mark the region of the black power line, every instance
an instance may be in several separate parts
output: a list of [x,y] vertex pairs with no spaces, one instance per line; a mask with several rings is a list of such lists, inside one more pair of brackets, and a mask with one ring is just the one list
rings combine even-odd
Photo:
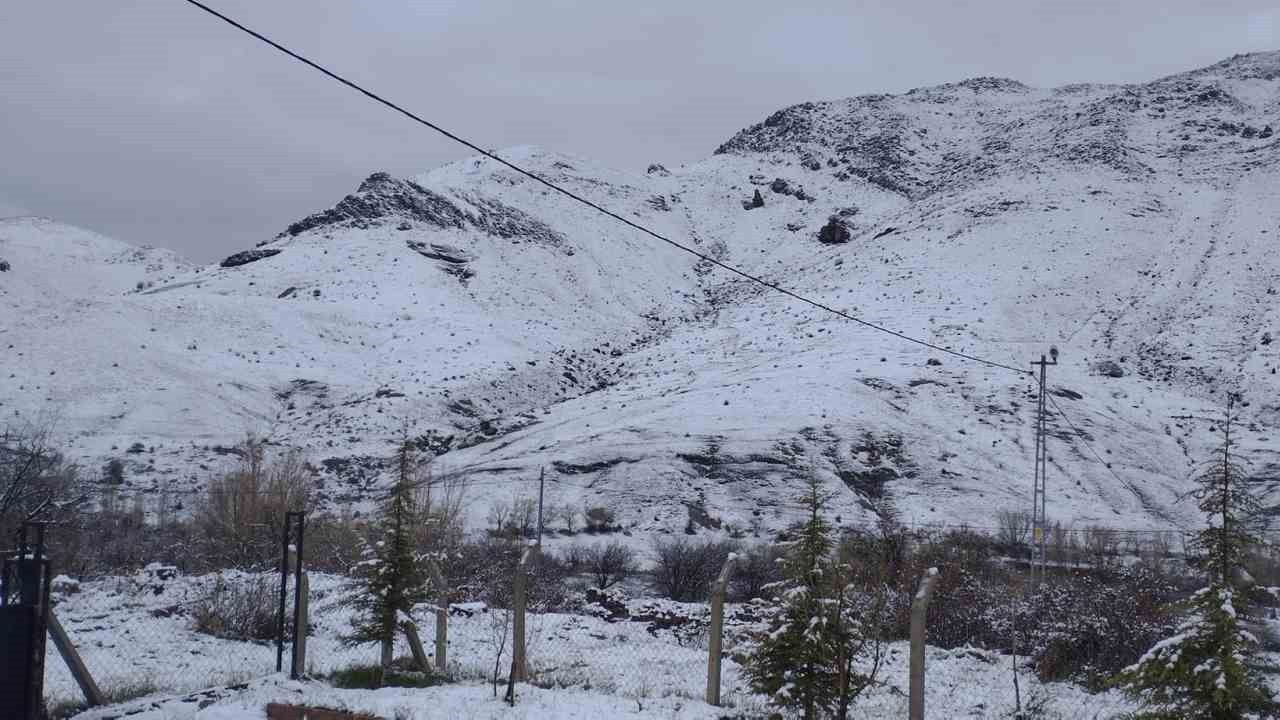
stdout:
[[565,196],[630,227],[715,266],[803,303],[864,326],[922,346],[968,360],[1026,375],[1031,373],[1027,370],[946,348],[867,321],[790,290],[709,256],[631,220],[515,164],[357,84],[253,30],[197,0],[184,0],[196,7],[342,84],[426,127]]
[[[315,70],[414,121],[496,162],[575,201],[662,242],[767,289],[771,289],[792,299],[866,327],[906,341],[963,359],[1025,375],[1034,375],[1030,371],[970,354],[953,350],[865,320],[798,293],[707,255],[631,220],[513,163],[445,128],[424,118],[299,54],[197,0],[184,0],[189,4],[198,8]],[[1102,458],[1051,396],[1051,402],[1096,458],[1116,481],[1129,488]],[[465,431],[484,425],[489,420],[482,420],[472,426],[458,429]]]

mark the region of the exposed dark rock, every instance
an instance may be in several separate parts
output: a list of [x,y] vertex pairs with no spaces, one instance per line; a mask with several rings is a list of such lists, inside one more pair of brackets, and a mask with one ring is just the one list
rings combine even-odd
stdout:
[[654,163],[649,165],[646,171],[646,175],[656,175],[665,177],[670,175],[670,171],[662,165]]
[[458,279],[461,284],[465,285],[472,278],[476,275],[475,271],[464,265],[449,265],[440,267],[444,272],[453,276]]
[[874,235],[872,239],[878,239],[893,233],[897,231],[898,228],[893,226],[889,226],[880,231]]
[[427,258],[453,264],[464,264],[474,259],[471,254],[463,250],[448,245],[437,243],[428,243],[409,240],[406,245],[411,249]]
[[851,236],[849,229],[842,220],[833,215],[821,229],[818,234],[818,240],[825,244],[841,244],[846,243],[850,240]]
[[1066,399],[1077,400],[1081,400],[1084,396],[1080,393],[1060,386],[1049,390],[1049,394]]
[[441,270],[455,277],[464,285],[471,278],[477,274],[467,264],[474,258],[471,254],[463,250],[447,245],[436,243],[427,243],[409,240],[406,245],[411,249],[427,258],[439,261]]
[[277,297],[277,299],[284,299],[293,296],[296,292],[298,288],[296,286],[292,286],[281,292]]
[[1272,333],[1268,331],[1264,332],[1260,340],[1260,343],[1265,346],[1270,345],[1273,341]]
[[11,267],[10,263],[8,261],[0,259],[0,272],[6,272],[10,271]]
[[1094,363],[1091,368],[1094,373],[1100,375],[1113,378],[1119,378],[1125,375],[1123,368],[1117,363],[1111,360],[1103,360]]
[[931,366],[942,366],[942,361],[937,358],[930,358],[926,360],[926,365]]
[[238,267],[244,265],[277,255],[283,252],[279,249],[265,248],[259,248],[240,252],[232,255],[221,261],[220,266],[224,268]]
[[894,469],[882,466],[868,469],[864,471],[838,470],[837,474],[844,483],[852,490],[872,499],[878,499],[883,497],[886,484],[899,478],[899,473]]
[[770,189],[775,193],[782,194],[790,194],[789,182],[781,178],[775,178],[770,185]]
[[372,456],[330,457],[321,461],[321,465],[325,471],[348,483],[367,485],[378,477],[388,462],[385,458]]
[[586,474],[598,472],[621,464],[638,462],[638,460],[624,457],[585,463],[572,463],[561,461],[553,461],[553,467],[558,473],[567,475]]
[[758,188],[754,192],[752,199],[749,201],[743,201],[743,207],[748,210],[763,207],[765,203],[763,198]]
[[347,196],[331,209],[311,215],[290,225],[280,236],[293,236],[322,227],[336,225],[359,227],[373,227],[395,219],[398,228],[415,222],[442,229],[463,229],[469,225],[492,235],[508,239],[518,237],[558,247],[564,243],[563,236],[542,222],[522,211],[489,198],[467,198],[476,211],[465,210],[449,199],[410,180],[395,179],[385,172],[379,172],[368,177],[353,194]]
[[671,208],[668,203],[666,196],[662,195],[655,195],[646,201],[647,204],[654,209],[665,212],[669,212]]

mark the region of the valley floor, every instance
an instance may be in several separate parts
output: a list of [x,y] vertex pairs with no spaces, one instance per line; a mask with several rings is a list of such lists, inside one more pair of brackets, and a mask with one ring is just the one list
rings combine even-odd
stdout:
[[[77,592],[60,597],[54,609],[107,693],[146,694],[138,699],[77,714],[80,720],[219,720],[264,718],[268,701],[372,712],[376,717],[412,720],[455,718],[753,718],[767,715],[766,699],[747,691],[740,665],[726,658],[723,678],[724,708],[715,708],[703,702],[706,672],[706,637],[680,637],[672,630],[641,622],[611,622],[591,614],[551,613],[529,616],[529,661],[539,686],[520,685],[515,707],[506,705],[488,682],[500,644],[500,677],[509,666],[509,639],[500,641],[501,613],[473,605],[457,606],[449,624],[450,669],[458,683],[421,689],[343,690],[317,680],[296,682],[274,673],[274,645],[221,640],[192,631],[191,605],[214,581],[211,576],[159,579],[145,574],[87,582]],[[928,648],[926,702],[930,717],[1009,718],[1015,706],[1010,656],[967,648],[952,650]],[[376,662],[376,647],[344,647],[338,637],[348,627],[349,611],[339,604],[342,579],[315,573],[312,580],[314,634],[309,639],[308,674],[317,678],[347,666]],[[1074,684],[1037,682],[1028,667],[1018,673],[1023,705],[1040,707],[1048,718],[1112,718],[1134,709],[1119,692],[1092,694]],[[859,699],[853,718],[905,717],[908,645],[894,642],[880,672],[881,683]],[[45,688],[51,704],[79,699],[62,661],[51,647]],[[645,603],[656,611],[693,616],[705,612],[705,606],[653,601]],[[740,607],[727,609],[726,651],[733,652],[736,623],[746,622]],[[429,652],[434,630],[428,612],[419,622]]]

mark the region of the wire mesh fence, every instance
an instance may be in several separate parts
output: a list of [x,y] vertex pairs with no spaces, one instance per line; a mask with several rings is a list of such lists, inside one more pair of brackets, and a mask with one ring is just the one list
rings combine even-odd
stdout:
[[[136,573],[79,582],[60,577],[53,586],[54,611],[99,686],[113,700],[157,693],[176,694],[241,683],[276,672],[280,572],[225,571],[187,577],[171,566],[151,565]],[[525,624],[526,681],[539,687],[589,690],[643,701],[654,696],[704,699],[708,681],[710,605],[641,598],[654,592],[638,578],[629,595],[585,589],[593,579],[580,569],[569,575],[578,599],[530,607]],[[496,683],[502,693],[513,668],[515,622],[509,599],[503,596],[492,607],[480,602],[453,604],[448,611],[448,675],[459,681]],[[1051,528],[1046,539],[1046,561],[1064,571],[1157,562],[1184,563],[1187,536],[1181,531],[1082,527]],[[354,610],[345,600],[355,591],[349,577],[312,571],[309,575],[309,630],[303,675],[332,679],[353,668],[373,668],[381,662],[377,643],[347,644]],[[910,538],[907,552],[942,558],[932,544],[950,552],[964,549],[966,532],[986,543],[992,562],[1016,573],[1037,555],[1028,527],[1011,521],[1005,527],[921,526],[902,530]],[[750,696],[741,662],[747,628],[758,623],[750,603],[726,607],[720,688],[726,705]],[[973,625],[990,624],[987,618],[940,605],[930,610],[930,622],[938,639],[970,637]],[[49,704],[78,700],[81,695],[65,664],[50,645],[45,686]],[[412,613],[432,672],[435,665],[435,607],[423,604]],[[397,634],[392,653],[401,667],[416,667],[404,635]],[[286,624],[292,607],[293,574],[287,583]],[[289,671],[291,647],[284,647],[283,669]],[[504,567],[497,585],[513,584]]]
[[[273,590],[278,593],[278,575],[229,572],[194,578],[183,577],[171,566],[152,565],[132,575],[82,582],[56,577],[52,585],[53,612],[99,688],[112,702],[155,693],[184,693],[216,686],[237,684],[276,671],[276,618],[271,614]],[[50,704],[78,701],[83,697],[66,664],[51,644],[46,659],[45,697]]]

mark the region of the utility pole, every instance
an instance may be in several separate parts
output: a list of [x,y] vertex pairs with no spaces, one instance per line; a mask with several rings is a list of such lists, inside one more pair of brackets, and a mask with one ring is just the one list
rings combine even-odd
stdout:
[[543,521],[543,509],[545,470],[545,467],[540,467],[539,486],[538,515],[538,527],[537,546],[541,548],[544,524]]
[[[1033,493],[1033,514],[1032,518],[1033,540],[1037,547],[1039,568],[1038,581],[1043,582],[1046,564],[1047,509],[1046,491],[1047,450],[1045,441],[1046,427],[1046,370],[1048,366],[1057,364],[1058,354],[1056,347],[1050,347],[1050,360],[1042,354],[1040,360],[1030,363],[1039,368],[1038,383],[1038,398],[1035,437],[1035,463]],[[1032,560],[1032,579],[1037,580],[1036,559]]]

